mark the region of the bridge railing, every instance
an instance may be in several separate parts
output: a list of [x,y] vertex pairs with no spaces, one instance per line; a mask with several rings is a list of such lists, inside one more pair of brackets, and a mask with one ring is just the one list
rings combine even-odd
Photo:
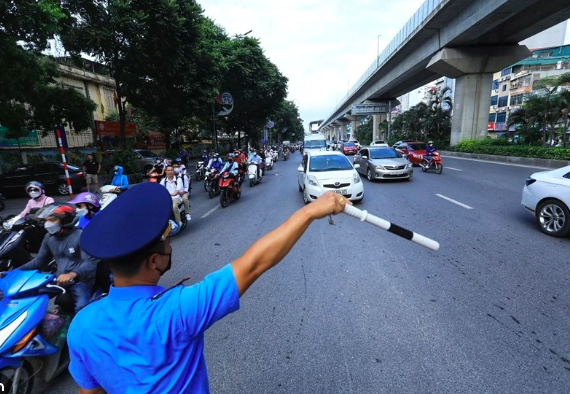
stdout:
[[[423,24],[426,19],[438,8],[440,4],[449,0],[426,0],[384,49],[360,78],[352,87],[349,91],[346,96],[347,99],[359,89],[364,83],[377,69],[382,67],[386,62],[400,47],[405,41],[414,34],[419,26]],[[332,113],[331,116],[343,106],[342,101]]]

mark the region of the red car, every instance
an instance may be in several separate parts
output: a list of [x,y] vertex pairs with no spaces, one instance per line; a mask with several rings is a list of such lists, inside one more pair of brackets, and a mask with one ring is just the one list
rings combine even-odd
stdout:
[[403,155],[407,156],[409,161],[414,165],[418,165],[422,162],[423,157],[426,153],[427,143],[422,142],[409,141],[411,142],[403,142],[397,143],[392,147]]
[[343,144],[341,150],[343,154],[347,155],[351,154],[354,155],[358,153],[358,149],[355,143],[353,142],[347,142]]

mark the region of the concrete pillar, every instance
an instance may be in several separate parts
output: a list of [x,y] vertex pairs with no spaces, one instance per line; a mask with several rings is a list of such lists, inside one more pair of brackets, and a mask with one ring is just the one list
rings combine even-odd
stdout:
[[487,135],[487,125],[490,107],[489,102],[491,93],[492,77],[493,73],[530,56],[530,52],[526,46],[520,45],[506,45],[508,46],[485,47],[443,48],[430,60],[427,69],[441,75],[456,79],[454,96],[451,141],[452,146],[465,139],[480,139]]
[[356,140],[355,133],[359,125],[358,119],[355,115],[353,119],[351,122],[351,132],[350,141],[352,141]]
[[373,135],[372,140],[375,141],[380,139],[379,134],[379,129],[381,120],[380,119],[380,115],[378,114],[372,116],[373,126],[373,131],[372,129]]
[[341,125],[341,134],[340,132],[341,138],[339,139],[343,140],[347,140],[347,128],[348,122],[343,122]]

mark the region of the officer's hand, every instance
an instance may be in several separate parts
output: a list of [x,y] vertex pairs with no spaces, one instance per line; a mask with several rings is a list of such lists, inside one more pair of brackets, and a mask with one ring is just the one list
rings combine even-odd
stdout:
[[75,279],[78,275],[74,272],[69,272],[71,273],[60,275],[57,279],[57,284],[61,286],[65,286],[69,284],[71,280]]
[[320,219],[326,216],[331,214],[335,215],[340,213],[343,211],[346,204],[353,205],[350,201],[344,197],[338,194],[329,191],[324,194],[319,198],[305,207],[308,209],[312,217],[316,219]]

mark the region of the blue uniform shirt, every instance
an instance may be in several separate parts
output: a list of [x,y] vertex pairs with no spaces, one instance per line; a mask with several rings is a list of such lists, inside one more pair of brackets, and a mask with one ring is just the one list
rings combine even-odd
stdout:
[[239,309],[239,294],[231,266],[227,266],[207,276],[201,283],[188,287],[180,286],[170,290],[154,301],[151,297],[165,290],[159,286],[137,286],[121,288],[111,287],[108,296],[89,305],[78,313],[72,322],[67,336],[71,359],[69,370],[74,379],[82,389],[92,389],[101,387],[108,393],[136,394],[151,393],[210,393],[204,353],[204,331],[218,320]]

